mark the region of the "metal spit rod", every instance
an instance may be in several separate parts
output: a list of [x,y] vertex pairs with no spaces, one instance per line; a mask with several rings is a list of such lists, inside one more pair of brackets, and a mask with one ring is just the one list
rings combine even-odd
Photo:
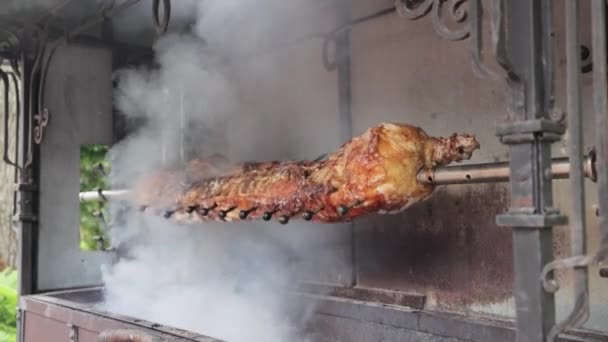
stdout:
[[118,200],[127,199],[131,191],[129,190],[100,190],[102,189],[96,191],[82,192],[79,195],[80,202],[92,202],[94,201],[103,202],[111,200]]
[[[419,173],[417,177],[418,181],[423,183],[439,185],[462,184],[508,182],[510,174],[508,162],[497,163],[475,164],[458,166],[454,166],[439,168],[433,171],[424,170]],[[98,191],[81,192],[79,196],[81,202],[98,201],[121,200],[128,199],[131,190],[96,190]],[[552,170],[552,175],[553,179],[564,179],[569,177],[570,173],[570,164],[568,158],[557,158],[553,159]],[[591,151],[584,159],[584,175],[592,181],[596,183],[597,179],[595,152]]]
[[[499,182],[508,182],[510,175],[509,162],[502,162],[500,163],[474,164],[439,168],[435,170],[423,170],[417,176],[418,181],[423,183],[439,185],[460,184],[490,183]],[[571,166],[568,158],[554,158],[552,165],[552,179],[564,179],[569,177]],[[595,166],[595,153],[593,150],[584,160],[584,175],[595,183],[597,180],[597,174]]]

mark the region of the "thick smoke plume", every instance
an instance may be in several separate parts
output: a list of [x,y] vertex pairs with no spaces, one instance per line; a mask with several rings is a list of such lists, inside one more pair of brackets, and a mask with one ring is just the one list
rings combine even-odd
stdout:
[[[104,309],[189,330],[234,342],[245,341],[305,341],[300,332],[308,315],[298,306],[297,320],[290,315],[296,308],[285,294],[306,273],[314,273],[314,267],[301,260],[304,255],[315,253],[308,245],[312,239],[305,234],[286,236],[286,228],[274,224],[256,223],[232,224],[207,224],[194,227],[177,226],[166,220],[132,213],[110,231],[114,246],[125,252],[119,262],[104,269],[106,299]],[[183,31],[162,36],[154,45],[155,64],[118,71],[116,78],[118,86],[115,96],[116,107],[128,118],[142,120],[142,127],[112,148],[112,183],[118,186],[128,186],[140,175],[158,167],[194,157],[222,154],[232,160],[280,158],[285,152],[266,143],[268,132],[261,126],[269,119],[258,113],[252,113],[240,97],[238,83],[231,71],[230,62],[235,55],[256,45],[251,39],[239,39],[238,31],[226,29],[245,20],[269,22],[256,13],[264,13],[269,6],[279,11],[289,11],[289,6],[301,6],[312,1],[275,1],[224,0],[203,2],[184,1],[183,6],[196,9],[191,32]],[[123,18],[117,21],[137,23],[137,16],[131,19]],[[306,228],[293,224],[290,229]]]

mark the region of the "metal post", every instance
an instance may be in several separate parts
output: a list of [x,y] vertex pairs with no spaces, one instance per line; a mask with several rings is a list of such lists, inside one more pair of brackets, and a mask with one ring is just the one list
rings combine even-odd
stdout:
[[[336,38],[336,58],[338,82],[339,114],[342,142],[352,138],[352,116],[351,112],[352,100],[351,77],[351,55],[350,30],[343,30]],[[349,3],[340,5],[339,11],[349,11]],[[351,16],[341,13],[344,21],[348,22]]]
[[[567,66],[567,99],[568,127],[569,137],[568,150],[571,162],[570,171],[571,202],[572,210],[570,215],[571,247],[572,256],[586,255],[586,245],[585,194],[585,188],[583,158],[583,132],[580,71],[581,67],[579,29],[579,19],[580,5],[578,1],[566,0],[566,44]],[[586,267],[575,268],[575,287],[577,306],[588,308],[588,280]]]
[[[565,0],[566,37],[567,77],[567,99],[569,139],[568,144],[568,151],[571,161],[570,171],[571,203],[570,223],[571,243],[571,258],[559,260],[545,267],[545,272],[555,269],[556,264],[572,262],[574,269],[574,307],[566,319],[552,328],[547,339],[548,342],[554,341],[561,332],[567,329],[578,328],[582,326],[589,316],[589,290],[586,248],[585,191],[583,156],[583,131],[580,76],[581,70],[581,65],[579,35],[579,14],[580,10],[579,1]],[[545,289],[555,291],[556,287],[552,288],[545,285]],[[583,260],[581,264],[576,265],[576,260]]]
[[551,167],[551,144],[560,139],[565,127],[547,119],[553,103],[552,81],[553,70],[551,48],[551,0],[504,0],[502,4],[505,8],[503,22],[506,39],[502,42],[505,55],[499,57],[508,74],[514,101],[512,110],[515,121],[499,126],[497,132],[503,143],[509,145],[511,158],[510,167],[511,208],[508,213],[497,216],[498,225],[512,227],[513,234],[515,278],[514,291],[516,311],[517,342],[544,342],[555,321],[555,300],[553,294],[544,291],[540,278],[542,267],[553,259],[552,226],[565,223],[565,218],[553,207]]
[[593,52],[593,78],[594,102],[596,114],[596,136],[598,167],[598,176],[599,224],[602,237],[601,242],[602,247],[598,256],[600,261],[608,261],[608,92],[607,60],[606,31],[606,6],[604,0],[593,0],[592,5],[592,30]]
[[[37,163],[33,162],[30,169],[26,168],[22,169],[20,182],[17,189],[19,205],[16,219],[18,226],[18,241],[19,245],[18,254],[18,287],[18,293],[20,297],[26,295],[33,294],[35,290],[35,247],[37,225],[35,192],[37,190],[35,184]],[[34,79],[31,75],[33,71],[32,65],[27,58],[23,58],[21,63],[22,77],[21,107],[21,113],[19,113],[23,123],[20,134],[21,137],[19,149],[22,153],[21,159],[25,165],[28,161],[30,146],[33,142],[31,139],[31,120],[27,120],[27,116],[32,114],[36,107],[29,99],[36,95],[31,92]],[[32,158],[36,159],[36,154]]]
[[[351,48],[350,29],[346,29],[340,31],[335,38],[335,48],[336,64],[338,83],[338,105],[340,125],[340,135],[341,141],[346,141],[352,138],[353,134],[352,113],[352,82],[351,61]],[[356,230],[354,224],[349,223],[351,252],[351,265],[352,275],[350,282],[350,286],[356,286],[357,282],[357,261]],[[348,0],[341,0],[337,2],[337,14],[339,25],[350,25],[351,21],[351,9],[352,3]]]

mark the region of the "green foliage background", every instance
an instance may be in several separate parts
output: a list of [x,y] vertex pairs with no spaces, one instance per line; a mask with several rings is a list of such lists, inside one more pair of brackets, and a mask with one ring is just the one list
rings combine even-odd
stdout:
[[[108,189],[107,179],[106,175],[110,169],[109,161],[107,157],[108,147],[103,145],[86,145],[81,147],[80,170],[80,191],[95,191],[99,189]],[[105,203],[94,201],[93,202],[80,202],[80,230],[81,234],[80,247],[84,250],[95,250],[107,248],[109,244],[103,230],[103,221],[102,217],[108,218],[105,208]]]
[[12,269],[8,268],[1,272],[0,273],[0,342],[16,342],[16,309],[18,304],[17,287],[17,272]]

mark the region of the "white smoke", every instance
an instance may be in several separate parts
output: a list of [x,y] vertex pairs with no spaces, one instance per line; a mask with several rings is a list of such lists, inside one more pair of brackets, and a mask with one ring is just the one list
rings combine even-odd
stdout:
[[[243,227],[231,227],[216,225],[186,228],[174,226],[159,218],[132,218],[129,227],[140,229],[137,241],[129,247],[129,256],[107,270],[104,275],[106,294],[105,309],[235,342],[244,341],[305,341],[298,338],[297,323],[287,319],[290,308],[284,291],[292,278],[289,272],[290,262],[283,251],[264,240],[264,226],[253,224]],[[261,235],[257,239],[254,234]]]
[[[311,238],[302,234],[285,238],[286,229],[276,224],[257,223],[229,224],[206,224],[194,227],[177,226],[167,220],[139,214],[129,214],[125,221],[113,228],[110,233],[114,245],[127,252],[119,262],[104,269],[106,298],[103,309],[189,330],[233,342],[246,341],[306,341],[300,334],[308,316],[300,307],[296,319],[289,319],[295,308],[286,294],[301,277],[302,270],[314,268],[302,260],[302,256],[312,253]],[[160,38],[154,46],[156,65],[121,70],[116,75],[118,87],[115,97],[116,107],[129,118],[146,120],[144,126],[112,148],[112,183],[127,186],[142,173],[184,158],[222,154],[233,160],[258,159],[270,155],[283,155],[280,144],[268,144],[267,131],[261,129],[267,120],[262,113],[252,113],[239,94],[238,83],[231,74],[230,59],[237,53],[255,45],[250,31],[246,39],[225,28],[248,20],[262,20],[256,13],[264,13],[269,6],[281,11],[310,2],[303,0],[290,2],[271,0],[202,1],[196,6],[198,18],[193,33],[173,33]],[[289,227],[297,230],[298,224]]]

